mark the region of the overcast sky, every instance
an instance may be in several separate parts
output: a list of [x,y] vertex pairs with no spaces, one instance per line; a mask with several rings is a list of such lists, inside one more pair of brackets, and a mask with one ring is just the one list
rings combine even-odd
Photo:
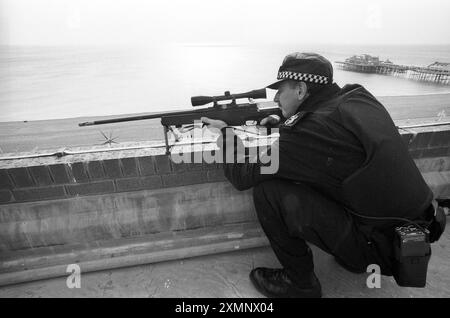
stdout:
[[309,43],[376,44],[450,44],[450,0],[378,0],[374,1],[362,0],[316,0],[312,1],[292,0],[91,0],[0,0],[0,44],[67,45],[142,44],[184,43],[207,44],[257,44],[301,42]]

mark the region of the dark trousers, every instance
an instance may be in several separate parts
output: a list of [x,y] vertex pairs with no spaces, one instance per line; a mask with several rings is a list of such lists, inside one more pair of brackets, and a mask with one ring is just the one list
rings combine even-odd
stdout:
[[369,251],[368,240],[359,230],[355,220],[342,206],[320,193],[305,185],[278,179],[263,182],[254,187],[253,196],[258,218],[263,229],[270,242],[272,248],[283,267],[287,270],[290,277],[300,282],[309,272],[313,271],[313,257],[310,249],[306,242],[310,242],[328,253],[333,255],[348,266],[365,271],[371,261],[368,255]]

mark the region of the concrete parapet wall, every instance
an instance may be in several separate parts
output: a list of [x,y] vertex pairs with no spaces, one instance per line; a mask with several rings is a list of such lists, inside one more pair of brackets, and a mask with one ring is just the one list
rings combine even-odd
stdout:
[[100,194],[164,188],[203,183],[221,181],[225,180],[220,164],[173,164],[168,155],[150,155],[152,156],[130,157],[62,163],[58,163],[58,159],[52,159],[56,162],[37,166],[24,166],[5,169],[0,169],[0,204],[14,203],[67,198]]
[[[192,164],[174,164],[167,155],[163,154],[163,149],[147,151],[141,150],[137,156],[135,151],[123,151],[73,156],[69,158],[55,158],[10,160],[5,162],[0,162],[0,204],[6,204],[58,199],[101,194],[165,188],[195,184],[224,181],[221,164],[196,163]],[[402,137],[407,144],[412,155],[422,172],[436,171],[448,171],[450,152],[450,126],[446,129],[424,128],[402,132]]]
[[[131,243],[139,239],[151,240],[161,235],[170,237],[170,247],[175,250],[181,248],[176,242],[177,235],[189,231],[201,231],[204,245],[209,236],[216,239],[217,229],[223,227],[229,231],[218,236],[232,238],[235,245],[215,243],[222,248],[201,246],[208,251],[222,252],[239,245],[240,238],[248,240],[243,246],[256,246],[267,243],[258,225],[253,205],[251,190],[240,192],[236,190],[226,181],[220,164],[195,163],[174,164],[162,149],[140,149],[142,150],[112,151],[68,156],[10,160],[0,162],[0,284],[12,283],[42,277],[52,277],[50,268],[83,260],[93,270],[109,268],[102,260],[110,259],[110,268],[119,266],[122,258],[124,266],[147,262],[175,258],[179,255],[203,255],[197,248],[193,253],[160,251],[154,244],[143,259],[130,257],[136,252]],[[402,136],[425,179],[437,197],[450,199],[450,126],[402,130]],[[255,236],[250,238],[244,235],[242,224],[247,224],[254,229]],[[94,258],[93,248],[105,248],[102,252],[105,257],[101,259]],[[113,247],[120,243],[121,248],[120,259]],[[62,273],[59,266],[57,272]]]

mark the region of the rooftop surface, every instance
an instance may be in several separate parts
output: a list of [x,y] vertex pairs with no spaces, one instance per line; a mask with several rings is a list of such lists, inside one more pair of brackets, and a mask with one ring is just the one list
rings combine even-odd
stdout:
[[[280,265],[270,247],[257,248],[166,262],[81,274],[81,288],[69,289],[66,284],[67,277],[63,277],[8,286],[0,287],[0,297],[101,297],[145,297],[164,298],[168,297],[179,298],[195,297],[210,298],[254,298],[263,297],[253,287],[248,277],[250,270],[255,267],[279,267]],[[409,288],[399,287],[392,277],[381,276],[380,288],[368,288],[366,283],[371,273],[357,274],[349,273],[338,265],[331,256],[312,246],[314,255],[315,271],[322,285],[323,297],[339,298],[344,297],[389,298],[438,297],[450,297],[450,231],[449,226],[438,242],[432,244],[432,256],[428,267],[427,284],[426,288]]]

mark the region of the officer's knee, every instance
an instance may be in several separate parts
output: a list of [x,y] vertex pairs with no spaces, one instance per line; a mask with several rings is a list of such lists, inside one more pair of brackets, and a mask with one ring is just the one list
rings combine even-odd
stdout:
[[[253,188],[253,194],[254,200],[259,202],[263,201],[278,202],[278,205],[289,211],[294,211],[300,209],[300,200],[298,196],[302,189],[300,185],[295,185],[292,183],[282,180],[275,179],[261,182]],[[291,188],[295,186],[295,191]]]
[[271,222],[274,217],[278,218],[279,211],[273,208],[280,205],[276,202],[280,200],[279,199],[278,191],[280,187],[281,180],[277,180],[275,179],[262,182],[257,185],[253,187],[253,200],[257,215],[261,223]]

